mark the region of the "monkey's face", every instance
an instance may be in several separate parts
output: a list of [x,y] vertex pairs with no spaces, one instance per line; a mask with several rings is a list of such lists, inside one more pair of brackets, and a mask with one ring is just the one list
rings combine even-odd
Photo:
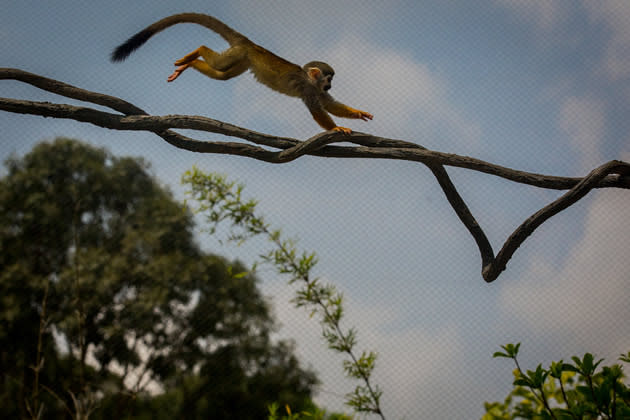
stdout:
[[326,92],[331,89],[332,85],[332,80],[335,73],[331,66],[323,62],[318,61],[314,61],[306,64],[303,68],[307,73],[312,83],[316,85],[319,90]]
[[327,91],[331,89],[332,85],[332,83],[333,75],[331,74],[328,75],[322,74],[319,84],[321,89],[326,92]]
[[332,81],[334,74],[326,69],[317,68],[319,69],[316,73],[316,77],[314,83],[320,91],[326,92],[331,89],[332,85]]

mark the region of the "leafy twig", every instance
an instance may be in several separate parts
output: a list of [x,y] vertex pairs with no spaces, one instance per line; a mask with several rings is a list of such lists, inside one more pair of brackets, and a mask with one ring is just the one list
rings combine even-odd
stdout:
[[330,349],[347,355],[349,359],[344,362],[344,370],[348,376],[361,380],[363,384],[356,387],[354,392],[346,395],[346,403],[359,412],[370,412],[385,418],[380,406],[381,390],[372,384],[371,375],[375,365],[376,356],[375,352],[363,352],[359,356],[356,351],[356,330],[352,328],[344,330],[341,325],[343,314],[343,296],[330,284],[322,284],[319,278],[311,276],[311,272],[317,261],[315,253],[298,253],[294,241],[283,239],[279,230],[272,230],[264,220],[255,213],[257,203],[252,200],[245,201],[242,196],[243,187],[227,181],[224,177],[214,174],[205,174],[195,168],[184,175],[183,181],[190,189],[189,194],[197,203],[196,212],[204,214],[210,224],[210,232],[214,233],[221,222],[230,220],[232,224],[229,239],[240,243],[254,236],[264,235],[275,247],[261,258],[264,262],[272,264],[278,272],[290,276],[289,284],[300,282],[301,286],[297,291],[293,301],[296,307],[304,307],[310,311],[311,315],[319,314],[323,336],[326,340]]

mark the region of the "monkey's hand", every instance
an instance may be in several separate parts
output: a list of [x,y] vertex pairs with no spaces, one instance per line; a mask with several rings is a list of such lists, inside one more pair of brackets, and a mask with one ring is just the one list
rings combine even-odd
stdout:
[[349,128],[337,126],[333,128],[332,131],[339,132],[345,135],[348,135],[352,133],[352,130]]
[[354,118],[360,119],[364,121],[372,120],[373,119],[373,115],[367,112],[363,111],[357,110],[354,116]]

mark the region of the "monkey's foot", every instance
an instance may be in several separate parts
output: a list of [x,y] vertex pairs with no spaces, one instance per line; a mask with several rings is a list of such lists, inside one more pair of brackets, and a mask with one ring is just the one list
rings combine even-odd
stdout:
[[167,82],[171,82],[179,77],[180,74],[182,74],[182,72],[188,68],[187,64],[186,66],[181,66],[176,69],[175,70],[166,80]]
[[352,130],[349,128],[337,126],[332,129],[333,131],[340,132],[346,135],[348,135],[352,133]]
[[174,62],[174,65],[177,66],[188,64],[197,59],[200,55],[198,49],[194,51],[181,58]]

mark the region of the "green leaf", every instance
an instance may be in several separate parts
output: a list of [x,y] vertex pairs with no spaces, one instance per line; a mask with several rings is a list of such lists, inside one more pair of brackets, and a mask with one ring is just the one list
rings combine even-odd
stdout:
[[521,376],[513,381],[513,384],[519,386],[521,386],[534,387],[533,382],[527,377]]
[[519,350],[520,344],[520,343],[515,344],[517,345],[511,344],[503,345],[501,346],[505,353],[499,352],[495,352],[492,357],[497,357],[516,358],[517,355]]

